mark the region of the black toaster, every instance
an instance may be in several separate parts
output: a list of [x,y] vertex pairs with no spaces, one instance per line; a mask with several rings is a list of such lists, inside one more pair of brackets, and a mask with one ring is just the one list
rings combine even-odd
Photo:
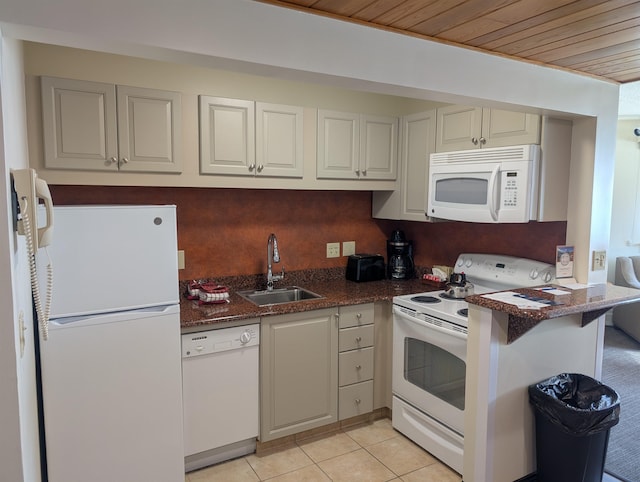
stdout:
[[385,267],[383,255],[373,254],[353,254],[348,257],[346,273],[346,279],[349,280],[359,282],[381,280],[385,278]]

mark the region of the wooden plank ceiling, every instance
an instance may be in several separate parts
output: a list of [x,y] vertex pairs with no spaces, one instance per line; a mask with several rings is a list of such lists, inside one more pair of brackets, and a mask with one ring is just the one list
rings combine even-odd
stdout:
[[291,8],[424,38],[472,48],[566,69],[623,83],[640,80],[640,1],[621,0],[382,0],[260,0],[265,3]]

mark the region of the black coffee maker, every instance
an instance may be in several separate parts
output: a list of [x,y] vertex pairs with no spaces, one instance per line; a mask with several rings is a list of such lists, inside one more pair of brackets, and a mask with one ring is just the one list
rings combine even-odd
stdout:
[[387,240],[387,277],[390,279],[410,279],[414,277],[413,245],[412,241],[407,241],[403,231],[399,230],[394,230],[391,236],[391,239]]

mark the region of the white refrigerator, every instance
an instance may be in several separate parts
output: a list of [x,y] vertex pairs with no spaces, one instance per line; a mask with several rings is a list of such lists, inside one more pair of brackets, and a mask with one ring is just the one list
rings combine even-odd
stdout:
[[[47,251],[53,267],[51,312],[47,339],[39,335],[43,445],[46,452],[46,471],[49,482],[184,482],[181,361],[176,221],[175,206],[65,206],[54,208],[53,240]],[[39,278],[43,279],[48,254],[40,249],[37,255]]]

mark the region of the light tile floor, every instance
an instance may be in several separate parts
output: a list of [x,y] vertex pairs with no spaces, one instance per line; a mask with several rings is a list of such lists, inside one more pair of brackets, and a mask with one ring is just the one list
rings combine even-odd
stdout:
[[362,481],[375,482],[379,481],[432,482],[461,482],[461,476],[443,464],[398,432],[393,429],[389,419],[382,419],[374,422],[353,427],[303,440],[259,456],[254,454],[189,473],[185,477],[185,482],[211,482],[215,481],[234,482],[264,481],[285,482],[346,481],[353,482]]

